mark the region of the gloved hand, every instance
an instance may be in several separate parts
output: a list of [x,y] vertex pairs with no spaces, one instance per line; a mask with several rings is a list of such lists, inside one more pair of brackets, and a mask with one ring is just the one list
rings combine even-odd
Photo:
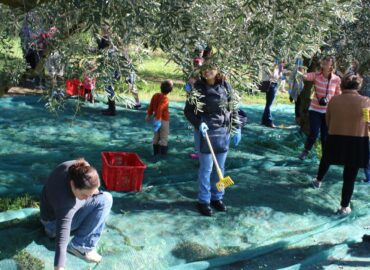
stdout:
[[184,89],[188,94],[192,89],[192,85],[190,83],[186,83],[184,87]]
[[161,121],[159,120],[154,120],[153,125],[153,130],[154,132],[158,132],[162,125]]
[[235,147],[236,146],[238,146],[240,142],[242,137],[241,133],[241,129],[237,129],[236,134],[235,132],[233,139]]
[[205,124],[204,122],[200,124],[199,129],[200,132],[203,136],[204,138],[206,135],[206,131],[210,130],[209,129],[206,123]]

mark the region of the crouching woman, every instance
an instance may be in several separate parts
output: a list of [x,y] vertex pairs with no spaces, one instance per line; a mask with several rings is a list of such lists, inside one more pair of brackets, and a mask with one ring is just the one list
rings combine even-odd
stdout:
[[[79,159],[65,162],[57,166],[55,170],[50,175],[42,191],[40,209],[41,221],[44,226],[46,234],[51,238],[55,238],[56,244],[54,263],[55,269],[64,269],[66,260],[66,255],[67,251],[72,254],[90,262],[100,262],[102,257],[95,250],[103,230],[112,205],[112,197],[109,193],[99,191],[100,181],[97,171],[83,159]],[[69,244],[70,232],[74,230],[74,236]]]

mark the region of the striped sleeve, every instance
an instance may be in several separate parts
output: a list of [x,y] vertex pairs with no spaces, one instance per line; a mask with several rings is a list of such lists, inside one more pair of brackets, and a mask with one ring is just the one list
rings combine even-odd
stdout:
[[316,72],[309,72],[311,73],[307,73],[304,75],[304,79],[307,81],[314,81],[316,78]]
[[335,91],[335,95],[340,95],[342,93],[341,90],[341,80],[338,76],[338,80],[337,85]]

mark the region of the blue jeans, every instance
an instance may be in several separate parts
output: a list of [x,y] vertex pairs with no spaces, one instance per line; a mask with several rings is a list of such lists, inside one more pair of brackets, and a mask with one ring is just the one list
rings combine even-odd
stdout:
[[277,93],[278,87],[277,83],[271,83],[270,87],[267,93],[266,94],[266,103],[262,119],[262,124],[265,125],[271,125],[273,122],[273,120],[271,112],[271,107],[276,97]]
[[[97,245],[100,238],[105,225],[106,221],[111,209],[113,201],[111,193],[105,192],[101,192],[97,195],[95,195],[86,200],[85,205],[77,211],[72,220],[71,231],[74,231],[74,236],[71,242],[74,247],[87,251],[93,250]],[[56,235],[56,221],[50,221],[48,222],[42,222],[48,235]]]
[[[200,152],[200,141],[201,137],[200,132],[196,130],[194,134],[196,149],[199,155],[200,169],[199,168],[198,181],[199,190],[198,196],[198,200],[200,203],[209,204],[211,200],[222,200],[225,191],[219,191],[216,186],[216,184],[219,180],[215,166],[213,166],[213,160],[211,154],[204,154]],[[219,164],[221,170],[224,175],[224,171],[225,163],[227,156],[227,152],[224,153],[216,154],[216,158]]]
[[114,87],[110,85],[109,85],[105,87],[105,90],[108,96],[108,97],[110,100],[114,98],[115,94]]
[[325,113],[321,113],[314,111],[309,111],[309,116],[310,132],[305,144],[305,150],[310,151],[312,148],[320,132],[321,137],[322,151],[324,151],[325,147],[325,143],[328,135],[328,131],[326,123],[326,115]]

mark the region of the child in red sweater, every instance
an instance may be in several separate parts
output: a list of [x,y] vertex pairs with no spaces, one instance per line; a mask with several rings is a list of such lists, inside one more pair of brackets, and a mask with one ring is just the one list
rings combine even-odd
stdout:
[[153,147],[154,154],[155,156],[159,154],[166,155],[168,151],[168,146],[169,124],[169,101],[167,96],[173,89],[173,84],[172,80],[166,80],[161,83],[161,92],[154,95],[151,100],[150,105],[147,112],[146,121],[150,122],[152,114],[154,114],[153,129],[154,130]]

